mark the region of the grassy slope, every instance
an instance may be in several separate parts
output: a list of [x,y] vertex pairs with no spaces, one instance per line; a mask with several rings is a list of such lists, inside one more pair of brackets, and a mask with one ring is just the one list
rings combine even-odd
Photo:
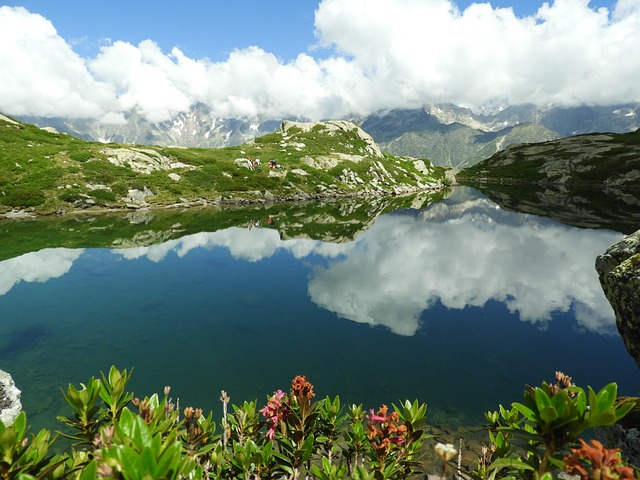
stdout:
[[[62,134],[50,133],[31,125],[8,122],[0,118],[0,213],[16,208],[33,207],[41,214],[76,208],[87,201],[100,207],[125,207],[124,197],[130,189],[149,189],[156,194],[146,200],[153,205],[166,205],[204,200],[215,201],[221,198],[257,200],[267,191],[281,198],[291,198],[297,194],[316,195],[321,191],[327,191],[337,196],[362,193],[372,179],[371,170],[377,159],[367,158],[359,162],[342,161],[338,166],[328,171],[317,170],[306,165],[300,159],[305,156],[325,155],[337,152],[359,155],[366,144],[351,132],[339,131],[330,137],[316,131],[294,133],[285,143],[280,133],[269,134],[245,145],[220,149],[192,149],[157,147],[148,147],[171,159],[197,167],[193,170],[184,169],[174,170],[182,178],[178,181],[172,180],[166,171],[157,171],[150,174],[135,173],[131,168],[112,165],[103,152],[104,144],[87,142]],[[383,161],[386,168],[400,184],[416,185],[416,174],[424,181],[436,182],[444,177],[444,169],[436,168],[428,178],[416,171],[411,160],[388,156]],[[234,159],[249,156],[262,159],[262,171],[253,171],[235,164]],[[339,179],[345,167],[357,174],[365,181],[362,187],[346,184]],[[266,164],[272,158],[284,167],[283,177],[274,177]],[[90,189],[90,185],[104,185],[109,188]],[[295,169],[304,170],[308,175],[291,173]],[[304,148],[292,146],[292,142],[304,143]]]
[[[495,179],[508,179],[520,182],[537,182],[554,181],[546,174],[545,167],[552,162],[565,163],[568,167],[571,183],[577,185],[601,185],[609,178],[626,174],[632,171],[640,169],[640,130],[625,134],[601,134],[580,135],[566,139],[535,144],[526,144],[513,146],[472,167],[462,170],[460,177]],[[572,169],[569,165],[576,165],[580,168]],[[625,188],[635,188],[632,184]]]

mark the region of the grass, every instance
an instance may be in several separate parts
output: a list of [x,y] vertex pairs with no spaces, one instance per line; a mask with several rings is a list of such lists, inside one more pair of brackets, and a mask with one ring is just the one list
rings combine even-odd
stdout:
[[[531,145],[522,145],[511,147],[472,167],[463,170],[459,176],[467,182],[482,178],[505,181],[528,182],[557,182],[561,176],[569,176],[562,181],[575,185],[604,185],[607,180],[618,176],[622,176],[640,170],[640,130],[626,134],[610,134],[611,139],[601,139],[599,134],[575,136],[568,140],[554,141]],[[543,168],[551,162],[566,161],[567,168],[563,171],[557,170],[554,176],[547,176]],[[628,182],[623,187],[628,190],[640,190],[640,184]]]
[[[266,135],[244,145],[217,149],[156,147],[144,146],[168,158],[172,162],[181,162],[192,167],[172,171],[180,176],[179,180],[172,179],[164,169],[150,174],[137,173],[128,166],[118,166],[109,162],[105,148],[133,148],[129,146],[88,142],[66,135],[47,132],[34,126],[0,121],[0,214],[15,208],[32,207],[38,214],[85,207],[90,204],[82,199],[91,198],[97,206],[124,207],[128,190],[147,188],[155,194],[146,198],[151,205],[170,205],[186,200],[191,202],[203,199],[214,201],[222,197],[231,200],[259,201],[267,190],[279,198],[293,198],[296,194],[315,195],[327,189],[337,195],[362,193],[369,188],[379,161],[395,178],[395,182],[417,188],[416,175],[423,182],[439,182],[445,174],[437,169],[428,178],[416,171],[411,161],[391,156],[381,159],[365,157],[367,144],[352,131],[339,130],[327,131],[321,124],[306,132],[299,128],[292,128],[284,135],[280,132]],[[337,168],[327,171],[311,168],[304,162],[303,157],[331,156],[339,154],[364,156],[360,162],[341,160]],[[344,168],[353,171],[365,182],[361,185],[348,185],[340,179]],[[235,163],[236,158],[260,158],[261,168],[251,170]],[[275,160],[283,169],[275,171],[268,168],[268,160]],[[295,174],[295,169],[303,170],[307,175]],[[108,188],[96,189],[100,184]]]

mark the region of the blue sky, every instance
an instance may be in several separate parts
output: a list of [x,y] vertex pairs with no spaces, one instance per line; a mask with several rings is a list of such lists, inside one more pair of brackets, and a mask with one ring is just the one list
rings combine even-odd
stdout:
[[212,1],[147,1],[26,0],[0,5],[0,112],[9,114],[93,118],[120,123],[134,109],[153,121],[162,121],[197,104],[206,104],[215,116],[263,118],[300,117],[312,119],[335,118],[393,108],[417,108],[426,103],[450,102],[470,106],[527,103],[565,105],[640,102],[640,0],[557,0],[551,1],[496,0],[484,3],[467,0],[280,0],[276,3],[256,0]]

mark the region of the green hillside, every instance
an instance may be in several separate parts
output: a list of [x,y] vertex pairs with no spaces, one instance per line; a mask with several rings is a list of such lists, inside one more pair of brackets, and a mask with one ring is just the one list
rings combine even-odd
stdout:
[[486,132],[459,124],[443,126],[437,129],[407,132],[392,140],[381,143],[381,147],[390,153],[397,155],[419,156],[424,154],[436,164],[449,167],[462,168],[471,166],[489,157],[498,151],[510,145],[514,144],[535,142],[558,138],[558,134],[547,129],[543,126],[529,123],[514,126],[495,132]]
[[[399,194],[422,190],[439,189],[447,182],[444,168],[434,166],[426,159],[419,160],[382,154],[371,138],[350,122],[328,122],[313,124],[300,124],[284,122],[280,130],[241,146],[215,149],[120,145],[89,142],[19,122],[0,115],[0,214],[27,208],[38,213],[50,213],[89,208],[134,208],[159,206],[276,201],[348,196]],[[274,161],[274,168],[269,168],[269,161]]]
[[595,134],[581,135],[558,140],[534,144],[513,145],[470,168],[464,169],[458,177],[478,181],[523,182],[527,183],[596,186],[620,189],[640,189],[640,130],[625,134]]

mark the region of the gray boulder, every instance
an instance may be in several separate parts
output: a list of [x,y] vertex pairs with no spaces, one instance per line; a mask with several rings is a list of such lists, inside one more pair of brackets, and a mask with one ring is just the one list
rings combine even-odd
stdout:
[[[617,327],[627,349],[640,367],[640,229],[607,249],[605,253],[596,259],[596,267],[604,293],[615,312]],[[640,418],[640,399],[634,398],[620,399],[621,402],[632,402],[636,404],[630,413],[619,422],[612,426],[598,429],[597,435],[607,447],[619,448],[622,452],[623,456],[630,464],[638,465],[640,461],[640,433],[638,429]]]
[[22,409],[22,405],[20,401],[21,392],[16,386],[10,374],[4,371],[0,370],[0,421],[6,426],[12,425]]
[[617,328],[624,342],[626,348],[640,367],[640,229],[607,249],[603,255],[597,257],[595,265],[604,292],[615,313]]

